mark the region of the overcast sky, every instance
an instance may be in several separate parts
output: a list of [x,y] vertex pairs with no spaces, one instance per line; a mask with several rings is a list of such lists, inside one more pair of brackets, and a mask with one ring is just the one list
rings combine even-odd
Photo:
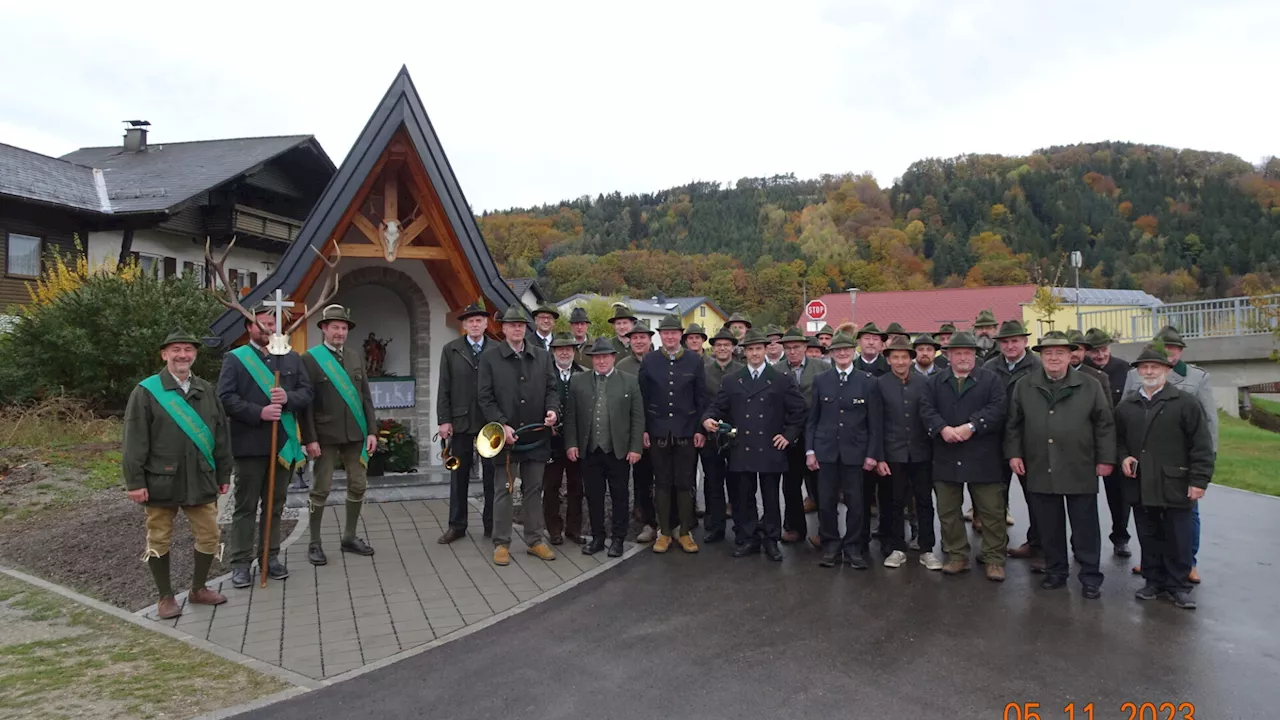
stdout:
[[120,143],[125,118],[150,120],[153,142],[312,133],[339,164],[401,65],[407,65],[469,200],[476,211],[546,203],[587,194],[657,190],[693,180],[731,181],[744,176],[871,171],[886,186],[915,159],[975,152],[1021,154],[1049,145],[1112,139],[1231,152],[1251,162],[1280,151],[1280,96],[1274,81],[1278,0],[1004,2],[879,0],[863,2],[600,2],[295,2],[222,0],[212,3],[0,1],[0,141],[56,156],[80,147]]

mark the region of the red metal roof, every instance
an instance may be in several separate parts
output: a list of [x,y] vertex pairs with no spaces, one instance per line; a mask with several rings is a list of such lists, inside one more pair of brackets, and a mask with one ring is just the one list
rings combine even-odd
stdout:
[[[1033,301],[1036,285],[924,290],[916,291],[857,292],[855,302],[848,292],[826,294],[820,298],[827,306],[826,322],[838,328],[840,324],[851,321],[857,325],[873,322],[882,330],[891,322],[898,322],[910,332],[935,332],[941,324],[949,322],[961,329],[970,329],[980,310],[991,309],[997,321],[1023,318],[1022,305]],[[799,322],[801,328],[805,328],[807,319],[802,310]]]

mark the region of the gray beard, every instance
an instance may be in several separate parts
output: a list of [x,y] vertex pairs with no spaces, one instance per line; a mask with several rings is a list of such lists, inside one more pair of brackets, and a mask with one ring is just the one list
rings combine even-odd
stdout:
[[985,351],[989,350],[995,346],[995,340],[987,336],[984,335],[977,338],[977,343],[980,348]]

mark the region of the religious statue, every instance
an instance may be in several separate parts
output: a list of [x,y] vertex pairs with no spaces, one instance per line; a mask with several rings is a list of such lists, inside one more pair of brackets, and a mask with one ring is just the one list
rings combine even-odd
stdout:
[[365,354],[367,375],[371,377],[382,377],[388,375],[384,367],[386,359],[386,349],[391,340],[376,337],[371,331],[363,344]]

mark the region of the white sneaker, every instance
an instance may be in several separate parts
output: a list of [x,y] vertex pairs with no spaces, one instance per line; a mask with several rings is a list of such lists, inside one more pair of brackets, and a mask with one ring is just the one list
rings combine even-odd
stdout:
[[924,566],[931,571],[939,571],[943,566],[943,564],[937,556],[932,552],[924,552],[919,559],[920,564]]
[[656,539],[656,529],[649,525],[645,525],[637,537],[637,542],[643,544],[651,543]]
[[894,550],[884,561],[884,567],[897,568],[902,566],[906,561],[906,555],[901,551]]

